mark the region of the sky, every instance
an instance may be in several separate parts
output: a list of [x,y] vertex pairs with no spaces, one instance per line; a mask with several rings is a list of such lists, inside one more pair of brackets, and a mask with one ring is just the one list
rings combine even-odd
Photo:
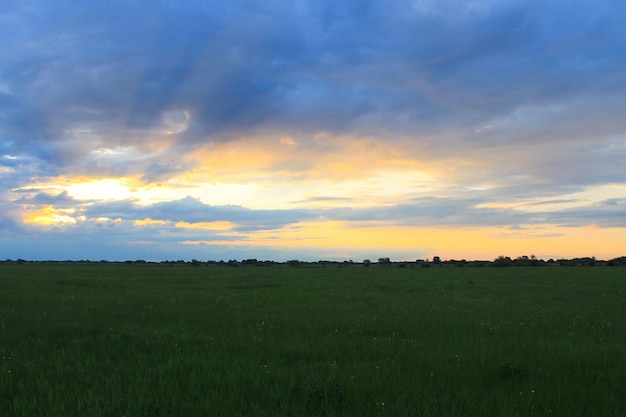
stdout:
[[616,0],[280,0],[109,0],[3,0],[0,4],[0,259],[215,260],[243,259],[299,260],[428,259],[486,259],[532,255],[545,259],[591,256],[606,260],[626,254],[626,3]]

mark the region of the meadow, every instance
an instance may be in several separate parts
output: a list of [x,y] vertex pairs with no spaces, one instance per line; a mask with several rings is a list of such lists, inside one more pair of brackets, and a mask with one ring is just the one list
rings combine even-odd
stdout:
[[416,267],[234,267],[175,265],[18,265],[0,264],[0,417],[57,416],[137,417],[142,416],[456,416],[571,416],[600,417],[623,416],[626,411],[626,269],[619,267],[420,268]]

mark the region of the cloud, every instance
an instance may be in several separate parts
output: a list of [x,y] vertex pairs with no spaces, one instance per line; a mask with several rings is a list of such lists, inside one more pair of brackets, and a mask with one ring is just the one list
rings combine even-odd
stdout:
[[[507,226],[531,223],[621,225],[622,194],[605,186],[625,183],[622,166],[626,155],[625,88],[626,41],[622,30],[626,6],[612,1],[584,2],[420,0],[272,1],[237,0],[207,4],[196,1],[111,1],[106,3],[34,0],[26,2],[9,0],[0,4],[0,202],[4,215],[0,225],[7,230],[46,205],[61,210],[76,208],[74,229],[105,226],[92,219],[123,219],[122,224],[105,223],[109,229],[131,234],[126,221],[153,219],[167,221],[163,227],[178,236],[174,223],[231,222],[236,233],[278,229],[304,221],[391,222],[402,225]],[[57,183],[85,177],[133,179],[139,189],[196,188],[186,200],[172,194],[158,203],[119,196],[118,201],[78,200]],[[228,206],[209,193],[252,184],[260,190]],[[595,188],[606,194],[589,200],[571,195]],[[259,208],[273,200],[283,203],[285,208]]]
[[[141,226],[183,225],[187,229],[222,231],[229,230],[238,233],[248,233],[264,230],[281,230],[288,226],[306,222],[325,221],[330,220],[352,222],[356,225],[370,223],[375,224],[383,222],[389,225],[424,227],[442,226],[449,227],[506,227],[510,225],[539,224],[568,226],[593,224],[608,227],[624,226],[624,199],[612,199],[595,203],[575,199],[563,200],[547,199],[527,202],[519,201],[508,204],[500,203],[490,204],[495,196],[485,192],[469,197],[439,197],[431,196],[416,198],[390,205],[353,208],[349,199],[330,199],[334,206],[311,209],[251,209],[240,206],[215,206],[206,204],[193,197],[145,205],[129,200],[105,202],[87,202],[79,205],[64,192],[56,195],[40,192],[31,197],[17,200],[19,204],[54,206],[60,208],[76,206],[75,216],[88,220],[115,219]],[[323,197],[323,201],[329,201],[328,197]]]
[[9,233],[11,234],[20,232],[21,226],[20,222],[18,220],[18,214],[13,206],[4,202],[0,201],[0,235]]
[[[528,102],[547,102],[594,92],[599,86],[589,85],[589,75],[614,75],[622,66],[605,58],[601,51],[609,49],[617,29],[608,9],[580,3],[548,7],[534,2],[490,3],[488,7],[459,7],[459,2],[446,2],[435,8],[456,13],[421,12],[419,7],[407,14],[408,2],[346,2],[339,5],[324,1],[311,4],[267,2],[263,5],[241,0],[229,5],[214,5],[210,10],[195,2],[184,2],[180,5],[115,2],[107,7],[91,4],[54,6],[42,1],[29,9],[15,5],[17,12],[2,14],[12,27],[10,47],[4,55],[9,90],[19,106],[10,124],[25,137],[56,142],[66,139],[72,126],[106,130],[106,141],[139,142],[171,111],[189,111],[189,127],[179,138],[185,142],[225,139],[229,132],[269,126],[292,129],[341,131],[377,128],[381,119],[393,130],[409,132],[486,122],[499,114],[506,114]],[[16,31],[27,33],[30,47],[20,49]],[[576,21],[563,35],[555,27],[563,26],[564,15]],[[585,20],[577,18],[584,11]]]
[[77,205],[79,203],[69,196],[67,191],[63,191],[55,195],[44,192],[38,192],[34,195],[30,197],[23,197],[18,199],[13,202],[17,204],[36,205],[47,205],[60,206],[60,207]]
[[90,205],[85,207],[83,213],[89,218],[105,217],[110,218],[121,218],[125,220],[139,220],[150,219],[164,221],[173,223],[184,222],[189,224],[200,223],[228,222],[233,224],[233,230],[240,231],[247,231],[273,229],[279,229],[291,223],[295,223],[317,217],[310,210],[253,210],[238,206],[213,206],[205,204],[197,199],[189,197],[183,199],[146,205],[138,205],[129,200]]

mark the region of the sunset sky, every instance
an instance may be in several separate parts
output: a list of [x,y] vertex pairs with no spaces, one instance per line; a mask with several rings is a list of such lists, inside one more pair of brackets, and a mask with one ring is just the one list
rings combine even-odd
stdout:
[[551,258],[590,256],[605,259],[626,255],[626,2],[614,0],[316,0],[206,0],[3,0],[0,4],[0,259],[219,260],[254,258],[275,260],[424,259],[493,259],[500,255]]

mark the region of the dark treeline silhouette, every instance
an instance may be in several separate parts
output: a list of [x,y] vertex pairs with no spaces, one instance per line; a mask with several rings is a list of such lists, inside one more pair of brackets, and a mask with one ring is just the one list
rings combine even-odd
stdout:
[[381,257],[375,262],[368,259],[358,262],[353,260],[335,261],[328,260],[306,261],[294,259],[283,262],[268,260],[258,260],[253,258],[240,260],[233,259],[227,260],[209,260],[205,261],[194,259],[190,261],[182,260],[147,261],[142,259],[121,261],[63,260],[32,261],[21,259],[14,260],[8,259],[0,262],[0,264],[113,264],[140,265],[190,265],[195,267],[204,266],[256,267],[273,266],[301,267],[306,266],[353,266],[376,267],[462,267],[543,267],[566,266],[626,266],[626,256],[605,260],[599,260],[594,257],[587,257],[567,259],[551,259],[545,260],[532,256],[520,256],[514,259],[508,256],[500,256],[493,260],[443,260],[438,256],[433,257],[432,260],[424,259],[418,259],[414,261],[393,261],[388,257]]

